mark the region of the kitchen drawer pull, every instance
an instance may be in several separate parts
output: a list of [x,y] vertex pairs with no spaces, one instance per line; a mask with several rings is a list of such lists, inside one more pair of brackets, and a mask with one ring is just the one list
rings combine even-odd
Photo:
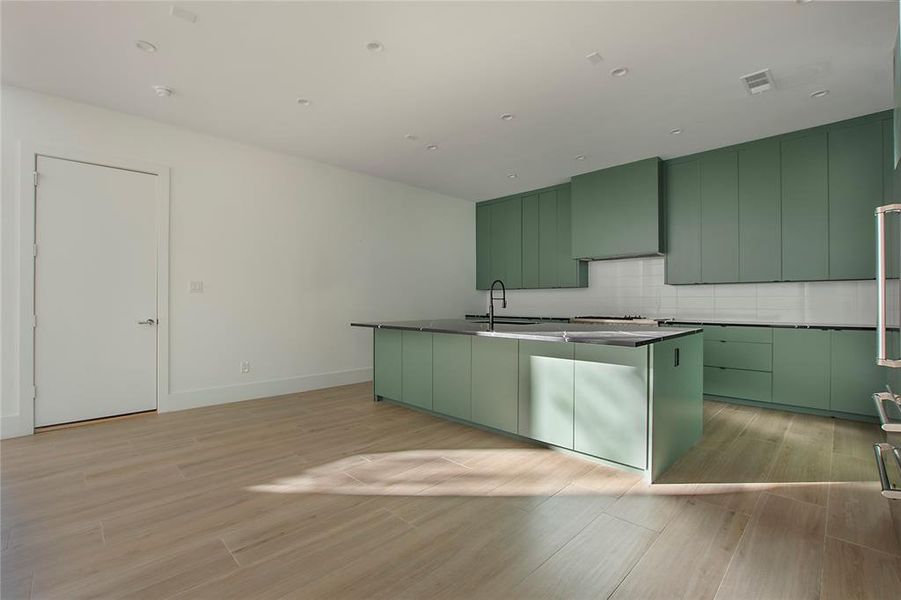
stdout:
[[901,490],[892,486],[887,474],[884,455],[887,453],[894,458],[897,465],[901,470],[901,451],[889,444],[885,443],[876,443],[873,445],[875,454],[881,487],[881,494],[888,499],[897,500],[901,500]]
[[887,432],[901,432],[901,420],[895,419],[889,416],[886,410],[887,403],[890,403],[900,410],[901,405],[895,400],[893,396],[887,393],[875,393],[873,398],[881,424],[881,428]]

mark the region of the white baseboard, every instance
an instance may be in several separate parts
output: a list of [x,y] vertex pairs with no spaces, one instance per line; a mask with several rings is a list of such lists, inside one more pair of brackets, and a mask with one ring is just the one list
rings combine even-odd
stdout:
[[170,392],[166,400],[160,402],[159,412],[168,412],[287,394],[296,393],[330,387],[370,381],[372,377],[372,368],[357,369],[243,384],[173,392]]
[[15,415],[0,416],[0,439],[5,439],[22,436],[33,434],[33,430],[29,429],[26,431],[21,431],[22,421],[19,414]]

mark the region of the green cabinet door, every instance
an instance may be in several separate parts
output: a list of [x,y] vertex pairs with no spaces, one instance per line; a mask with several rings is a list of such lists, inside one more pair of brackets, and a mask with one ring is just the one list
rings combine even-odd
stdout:
[[700,160],[693,160],[668,165],[666,169],[666,241],[665,278],[667,284],[686,284],[699,283],[701,279],[700,185]]
[[659,158],[652,158],[576,176],[572,178],[573,215],[572,256],[579,258],[608,258],[656,254],[662,251],[660,234],[661,198],[660,180],[661,164]]
[[781,247],[782,230],[781,225],[780,156],[779,141],[774,138],[748,144],[738,151],[739,251],[739,282],[767,282],[780,280],[782,276]]
[[374,395],[402,402],[402,332],[398,330],[382,329],[374,329]]
[[830,405],[830,332],[826,330],[775,328],[773,334],[773,403],[827,410]]
[[[894,142],[893,119],[883,120],[883,197],[882,204],[889,204],[897,202],[896,198],[901,190],[896,191],[901,170],[896,172],[894,168]],[[896,214],[887,214],[886,219],[886,238],[888,247],[896,249],[901,241],[901,218]],[[886,252],[886,267],[888,278],[898,278],[901,274],[901,261],[897,252]]]
[[733,150],[719,150],[704,154],[701,158],[700,194],[701,198],[701,275],[703,283],[735,282],[739,280],[739,240],[738,167],[737,152]]
[[871,121],[830,130],[828,134],[829,170],[828,180],[829,194],[829,279],[871,279],[875,277],[875,237],[874,210],[883,200],[883,153],[882,124],[878,121]]
[[883,390],[886,379],[886,370],[875,365],[876,342],[876,332],[869,330],[842,330],[831,332],[831,385],[830,410],[863,415],[878,416],[871,397],[873,393]]
[[539,194],[530,194],[522,197],[522,288],[538,288],[540,283],[540,273],[539,269],[541,253],[540,228],[541,224],[541,216],[539,208]]
[[540,193],[538,203],[539,209],[539,245],[540,249],[539,260],[539,283],[537,287],[546,288],[558,287],[558,259],[557,250],[558,246],[557,239],[558,232],[557,221],[557,190],[550,190]]
[[491,204],[490,235],[491,280],[501,279],[508,289],[522,288],[522,203],[520,197],[512,197]]
[[431,410],[433,406],[432,387],[433,376],[432,371],[432,333],[411,331],[402,331],[402,399],[404,403]]
[[782,278],[787,281],[826,280],[829,274],[828,151],[826,132],[820,130],[809,134],[784,138],[781,142],[782,238]]
[[491,282],[491,210],[490,205],[480,204],[476,206],[476,288],[482,290],[489,289]]
[[557,204],[557,286],[565,288],[588,287],[588,262],[572,259],[571,234],[572,226],[571,203],[571,186],[568,184],[558,187],[556,191]]
[[496,429],[517,433],[518,423],[518,340],[474,336],[472,340],[472,421]]
[[575,414],[574,449],[597,457],[642,469],[647,467],[648,396],[648,347],[634,348],[586,344],[575,344],[574,409]]
[[472,362],[471,349],[472,337],[466,335],[434,333],[433,338],[432,354],[433,394],[433,409],[437,412],[461,419],[472,420],[471,405],[471,370]]
[[518,434],[569,449],[573,449],[574,407],[573,385],[574,369],[574,344],[529,341],[521,340],[519,344],[519,399]]

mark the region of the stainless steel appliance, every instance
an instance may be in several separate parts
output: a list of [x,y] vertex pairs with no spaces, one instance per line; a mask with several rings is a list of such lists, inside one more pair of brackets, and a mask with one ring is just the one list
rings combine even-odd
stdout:
[[901,318],[901,283],[898,279],[901,263],[901,204],[890,204],[876,208],[877,250],[877,333],[876,364],[891,370],[888,378],[890,382],[885,391],[880,390],[872,396],[887,442],[876,442],[873,446],[883,496],[888,498],[897,536],[901,541],[901,397],[893,392],[891,384],[901,380],[901,351],[898,347]]

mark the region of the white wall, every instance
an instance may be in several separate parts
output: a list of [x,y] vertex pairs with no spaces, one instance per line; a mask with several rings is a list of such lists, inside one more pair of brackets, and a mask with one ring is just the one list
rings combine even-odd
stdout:
[[[176,409],[365,380],[371,377],[371,331],[349,328],[350,320],[450,317],[480,308],[482,303],[474,288],[474,208],[473,203],[311,161],[271,152],[140,118],[11,87],[2,87],[2,188],[0,243],[2,270],[0,321],[0,419],[3,436],[30,431],[30,424],[19,423],[18,339],[19,143],[59,144],[106,156],[140,159],[171,167],[170,394],[167,405]],[[189,294],[190,280],[204,280],[204,294]],[[249,375],[238,372],[241,360],[252,362]]]
[[[674,317],[683,319],[851,325],[874,325],[876,309],[876,287],[874,281],[855,281],[668,286],[664,284],[664,259],[660,257],[589,262],[589,288],[577,290],[543,290],[513,291],[508,293],[508,308],[500,313],[511,315],[542,316],[605,315],[640,314],[660,318]],[[895,307],[891,314],[897,314],[897,304],[893,299],[889,305]]]

